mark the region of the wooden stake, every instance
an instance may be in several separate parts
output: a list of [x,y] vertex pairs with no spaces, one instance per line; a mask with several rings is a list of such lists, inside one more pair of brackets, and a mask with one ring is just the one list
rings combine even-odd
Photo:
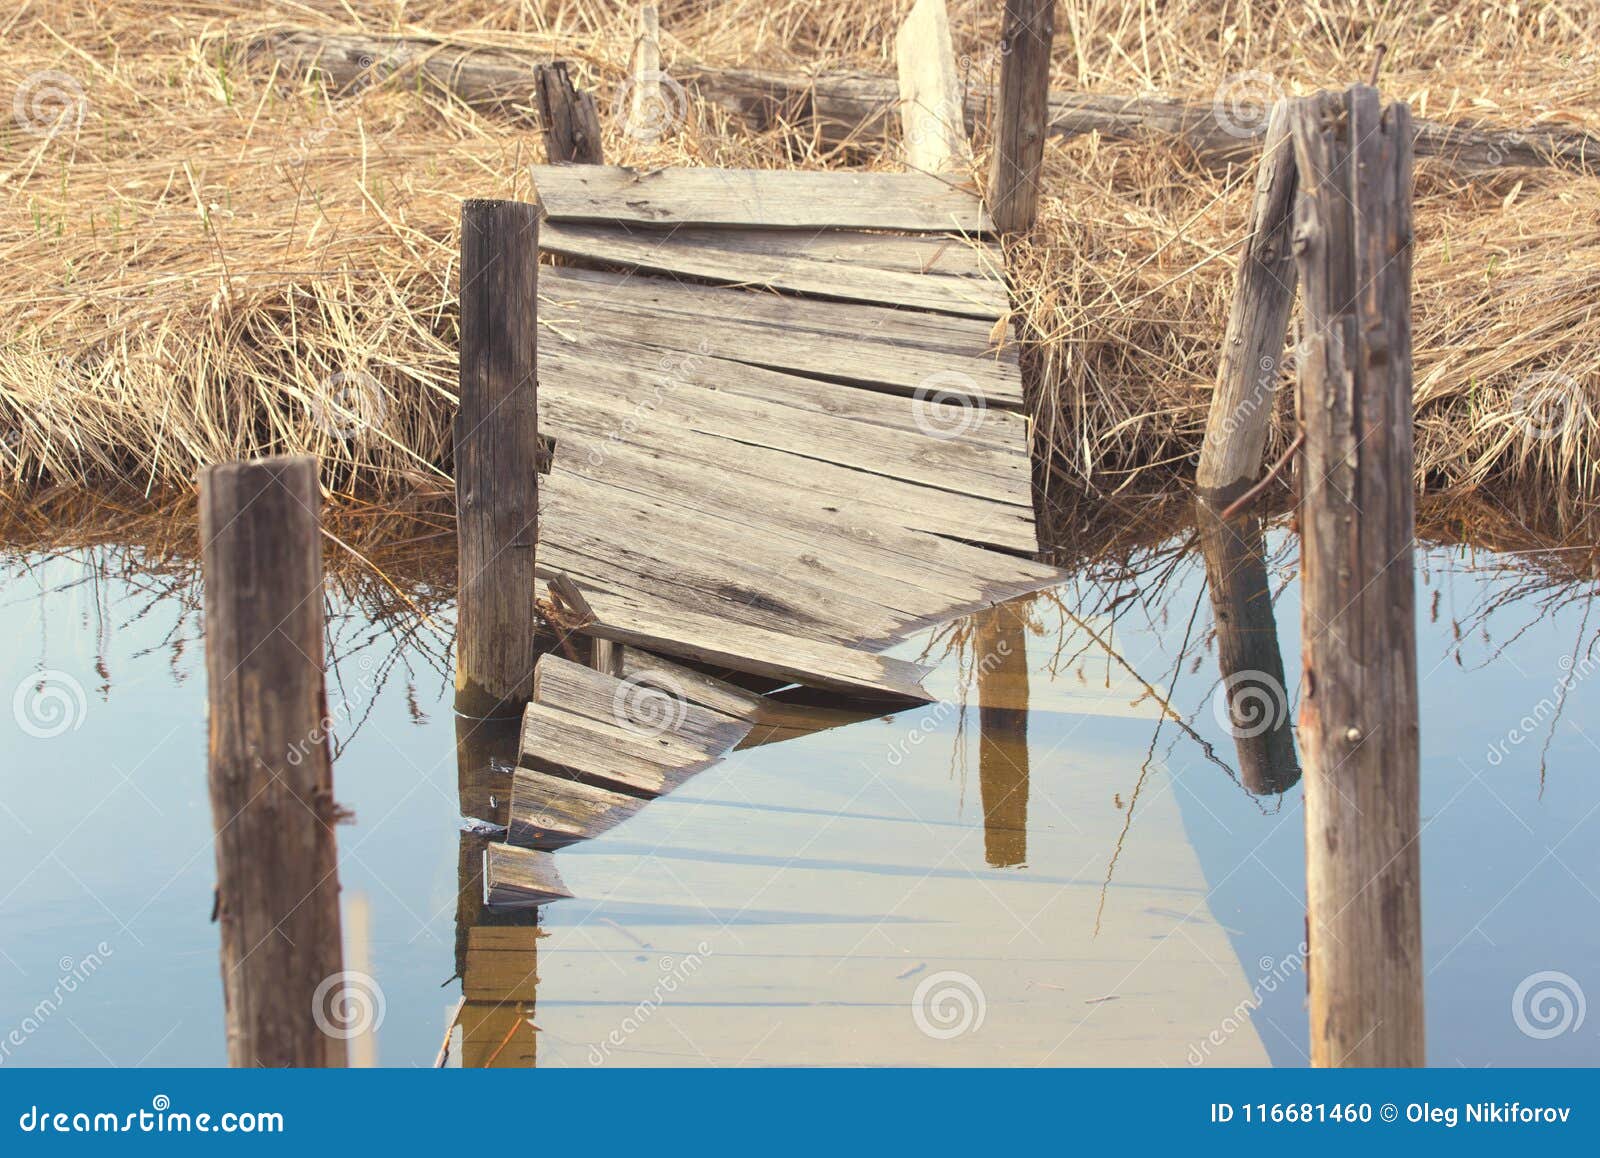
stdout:
[[918,0],[896,34],[896,54],[903,142],[907,167],[927,173],[970,173],[973,159],[968,140],[963,98],[953,50],[945,0]]
[[592,94],[579,92],[572,81],[565,61],[538,66],[535,71],[535,98],[544,137],[547,159],[553,163],[602,164],[603,160],[600,120]]
[[457,712],[476,717],[517,714],[530,697],[534,662],[534,574],[537,519],[536,294],[539,214],[534,206],[510,201],[467,200],[462,209],[460,407],[455,426],[455,461],[458,525]]
[[334,803],[323,668],[324,622],[317,466],[309,456],[211,466],[199,478],[209,716],[209,786],[216,837],[217,901],[230,1065],[241,1067],[343,1067],[346,1042],[319,1029],[313,1007],[320,986],[342,973]]
[[1261,521],[1252,515],[1225,522],[1203,499],[1196,504],[1196,521],[1215,621],[1221,684],[1239,762],[1240,780],[1247,791],[1259,795],[1283,793],[1301,779],[1289,717],[1288,696],[1266,565]]
[[1000,86],[996,112],[997,127],[989,183],[988,209],[998,231],[1021,232],[1030,229],[1036,217],[1044,144],[1049,122],[1049,91],[1050,57],[1054,26],[1054,0],[1006,0],[1002,33]]
[[1414,530],[1411,323],[1412,123],[1406,105],[1381,106],[1375,89],[1361,86],[1297,101],[1290,116],[1301,185],[1295,239],[1305,297],[1309,350],[1299,366],[1299,405],[1306,436],[1302,465],[1304,678],[1300,730],[1305,761],[1312,1061],[1320,1066],[1415,1066],[1425,1062],[1419,851],[1418,715],[1412,548]]
[[1198,493],[1212,503],[1223,507],[1248,489],[1260,473],[1280,373],[1287,324],[1295,293],[1297,278],[1291,241],[1297,174],[1289,128],[1289,102],[1280,100],[1272,110],[1256,180],[1255,196],[1228,322],[1196,480]]

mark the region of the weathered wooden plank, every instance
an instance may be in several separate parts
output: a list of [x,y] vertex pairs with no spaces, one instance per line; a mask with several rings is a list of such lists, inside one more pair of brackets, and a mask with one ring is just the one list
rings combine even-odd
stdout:
[[929,698],[920,681],[927,669],[921,665],[820,640],[802,639],[670,605],[649,603],[644,596],[588,589],[584,591],[597,617],[587,633],[639,648],[725,668],[889,702],[926,702]]
[[929,173],[969,171],[973,158],[967,137],[963,96],[952,45],[945,0],[918,0],[896,34],[896,56],[903,144],[907,167]]
[[723,680],[634,647],[621,647],[621,671],[623,678],[643,682],[656,682],[673,689],[695,703],[734,718],[749,720],[762,710],[766,700],[761,696]]
[[645,170],[608,166],[559,167],[539,165],[531,170],[537,195],[547,217],[554,221],[609,221],[656,226],[753,226],[800,229],[879,229],[888,231],[981,234],[992,232],[992,224],[972,191],[921,173],[844,172],[678,168]]
[[[548,222],[538,241],[548,253],[646,270],[658,274],[678,274],[718,283],[878,305],[895,305],[993,321],[1010,310],[1003,283],[993,277],[950,277],[936,267],[930,270],[881,269],[864,256],[862,264],[826,261],[750,245],[750,230],[630,230],[620,226],[586,226]],[[770,237],[794,238],[797,251],[811,236],[778,230],[759,230]],[[905,240],[885,234],[885,247]]]
[[490,844],[484,850],[484,903],[489,906],[510,908],[531,907],[572,896],[561,879],[549,852],[518,848],[507,844]]
[[659,737],[644,737],[615,724],[607,724],[537,703],[529,703],[524,716],[521,759],[524,766],[561,775],[615,791],[646,797],[659,796],[712,762],[707,759],[685,764]]
[[629,818],[646,804],[645,799],[560,776],[528,769],[518,769],[513,774],[506,842],[522,847],[553,849],[591,838]]
[[542,656],[535,674],[534,697],[537,702],[595,720],[620,724],[627,730],[643,730],[651,735],[665,725],[668,734],[692,760],[713,759],[723,754],[747,734],[751,724],[693,703],[686,692],[660,676],[649,680],[620,679],[550,653]]

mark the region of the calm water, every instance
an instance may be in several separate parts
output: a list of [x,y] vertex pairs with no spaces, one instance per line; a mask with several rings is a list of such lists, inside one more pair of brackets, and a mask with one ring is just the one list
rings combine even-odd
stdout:
[[[340,717],[335,788],[356,819],[339,833],[348,966],[373,976],[382,1016],[355,1055],[385,1065],[432,1065],[452,1022],[450,1064],[1305,1064],[1303,820],[1299,787],[1262,795],[1217,703],[1218,655],[1200,557],[1152,550],[1137,566],[1102,565],[1039,597],[906,643],[897,652],[932,660],[938,704],[742,750],[599,839],[556,854],[575,896],[501,932],[496,968],[465,952],[467,926],[484,922],[470,878],[484,837],[461,830],[445,613],[395,634],[335,595],[330,701]],[[205,751],[203,652],[192,584],[144,577],[136,551],[102,550],[11,558],[0,578],[1,687],[12,711],[0,719],[0,1037],[5,1065],[212,1065],[224,1060]],[[1600,992],[1600,786],[1592,724],[1600,696],[1585,662],[1600,619],[1589,620],[1589,584],[1556,585],[1532,559],[1434,547],[1418,559],[1423,742],[1424,906],[1430,1062],[1437,1065],[1600,1064],[1600,1017],[1580,1020],[1584,994]],[[1295,711],[1299,612],[1292,540],[1272,532],[1267,568],[1290,686],[1276,713]],[[464,965],[472,1003],[456,1018]]]

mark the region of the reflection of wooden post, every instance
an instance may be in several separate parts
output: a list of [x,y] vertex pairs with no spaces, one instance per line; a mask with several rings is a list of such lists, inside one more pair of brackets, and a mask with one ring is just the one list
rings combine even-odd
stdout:
[[571,79],[566,63],[560,61],[535,68],[535,99],[545,142],[547,159],[551,163],[571,162],[585,164],[601,164],[603,159],[599,117],[592,94],[578,91]]
[[1006,0],[1002,33],[1001,73],[988,193],[988,209],[999,232],[1022,232],[1031,228],[1036,216],[1045,137],[1049,117],[1048,88],[1054,25],[1054,0]]
[[1027,813],[1029,790],[1029,760],[1027,729],[1029,682],[1026,648],[1025,607],[1014,603],[997,605],[975,616],[974,659],[978,687],[980,728],[979,749],[980,789],[985,820],[986,863],[997,868],[1024,864],[1027,854]]
[[1306,431],[1302,473],[1304,688],[1300,729],[1305,759],[1312,1062],[1324,1066],[1398,1066],[1424,1063],[1419,834],[1418,721],[1412,545],[1414,530],[1411,329],[1411,117],[1403,103],[1381,108],[1376,89],[1359,86],[1295,102],[1291,122],[1301,185],[1296,235],[1310,349],[1300,363],[1299,408]]
[[463,203],[461,230],[461,313],[460,402],[454,438],[458,528],[457,711],[475,717],[516,714],[530,697],[534,663],[534,574],[537,515],[536,315],[538,210],[531,205],[508,201],[469,200]]
[[1297,284],[1291,239],[1292,213],[1297,183],[1287,101],[1279,101],[1272,110],[1256,182],[1255,197],[1222,350],[1196,481],[1200,494],[1223,507],[1254,484],[1260,472],[1280,372],[1288,319]]
[[216,837],[217,897],[230,1065],[320,1067],[345,1065],[345,1042],[318,1029],[313,1008],[319,985],[342,972],[334,803],[323,668],[324,638],[318,483],[315,459],[295,456],[221,465],[202,471],[200,498],[210,735],[209,782]]
[[516,767],[520,749],[521,721],[515,717],[480,719],[457,715],[456,721],[459,803],[461,816],[503,826],[507,821],[512,780],[511,771]]
[[1196,518],[1215,620],[1222,695],[1226,695],[1244,788],[1257,795],[1284,792],[1301,779],[1289,717],[1287,689],[1264,554],[1264,542],[1260,520],[1252,516],[1239,516],[1225,524],[1204,501],[1196,504]]

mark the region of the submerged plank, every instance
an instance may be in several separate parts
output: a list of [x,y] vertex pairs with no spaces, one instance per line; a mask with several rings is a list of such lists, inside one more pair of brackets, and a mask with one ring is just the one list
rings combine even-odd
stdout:
[[522,768],[513,773],[507,842],[522,847],[552,849],[592,838],[626,820],[646,804],[643,798],[613,791],[556,775]]
[[562,880],[549,853],[502,844],[489,844],[484,851],[484,904],[495,907],[531,907],[573,896]]
[[[827,299],[897,306],[994,321],[1010,310],[1004,283],[987,270],[967,277],[943,268],[939,262],[945,249],[967,250],[965,243],[938,238],[924,238],[928,266],[901,267],[899,252],[875,256],[872,238],[884,249],[902,250],[909,238],[863,233],[856,260],[842,261],[828,253],[820,253],[815,241],[835,236],[789,231],[726,229],[645,230],[617,225],[549,224],[541,228],[541,249],[569,257],[736,286],[762,288]],[[997,252],[989,259],[998,264],[1002,259]],[[790,242],[781,248],[769,239]]]
[[923,174],[683,168],[647,170],[595,165],[535,165],[531,171],[539,205],[549,221],[609,221],[656,226],[758,226],[776,229],[878,229],[890,231],[983,234],[994,230],[974,191]]

